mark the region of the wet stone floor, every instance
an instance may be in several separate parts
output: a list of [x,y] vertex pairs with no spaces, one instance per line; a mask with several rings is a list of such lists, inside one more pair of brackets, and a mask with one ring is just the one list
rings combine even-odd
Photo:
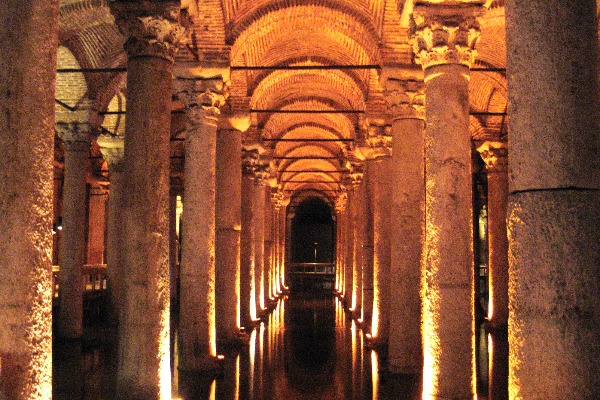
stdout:
[[[195,382],[193,389],[181,386],[175,365],[173,377],[173,399],[198,400],[387,400],[419,400],[421,384],[418,377],[391,375],[385,371],[385,356],[366,348],[363,335],[356,325],[344,312],[341,302],[331,294],[294,294],[280,301],[272,314],[251,333],[249,343],[238,352],[224,353],[223,372],[218,378]],[[116,338],[114,332],[96,324],[86,328],[85,338],[79,342],[55,342],[53,348],[53,399],[58,400],[113,400],[116,380]],[[487,367],[480,371],[479,399],[486,399],[488,390]],[[480,354],[478,362],[487,366],[487,356]],[[184,399],[180,392],[187,393]],[[485,338],[479,342],[485,345]]]

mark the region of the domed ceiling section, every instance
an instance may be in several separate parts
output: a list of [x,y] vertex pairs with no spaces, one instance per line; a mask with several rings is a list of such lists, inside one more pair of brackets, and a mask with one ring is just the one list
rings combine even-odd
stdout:
[[318,193],[332,201],[341,191],[349,170],[348,156],[353,147],[365,115],[371,92],[373,86],[379,85],[377,72],[380,63],[379,44],[383,10],[381,2],[349,1],[239,1],[227,2],[226,18],[231,24],[226,38],[231,41],[232,97],[246,98],[252,117],[252,123],[260,133],[262,145],[270,151],[272,173],[287,197],[296,196],[299,192]]

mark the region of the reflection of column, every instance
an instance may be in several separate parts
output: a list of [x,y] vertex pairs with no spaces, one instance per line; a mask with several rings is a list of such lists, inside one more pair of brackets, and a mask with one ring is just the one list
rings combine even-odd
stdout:
[[480,153],[487,166],[487,182],[488,192],[487,211],[489,255],[489,289],[488,324],[496,328],[506,328],[508,321],[508,243],[506,227],[506,219],[508,195],[507,156],[507,143],[495,142],[485,142],[477,149]]
[[64,143],[65,164],[63,198],[63,220],[60,281],[60,309],[57,324],[57,332],[59,336],[66,338],[78,338],[82,336],[83,322],[83,285],[82,270],[86,257],[86,167],[90,145],[90,128],[88,123],[65,123],[57,122],[57,131]]
[[215,263],[216,197],[215,193],[216,177],[216,159],[217,125],[220,112],[219,108],[224,102],[222,79],[204,80],[178,79],[178,87],[181,83],[181,97],[186,106],[187,119],[185,157],[186,155],[182,227],[182,254],[180,278],[180,352],[179,369],[184,372],[193,374],[213,368],[216,355],[215,274]]
[[424,175],[424,108],[423,83],[413,78],[402,81],[389,79],[386,83],[386,96],[392,119],[393,150],[390,174],[392,178],[391,237],[390,297],[389,324],[382,323],[382,341],[388,339],[389,369],[404,373],[417,373],[422,367],[421,326],[421,308],[420,295],[422,254],[424,242],[424,200],[425,196]]
[[[391,228],[390,224],[391,196],[390,174],[391,158],[373,161],[373,192],[371,196],[373,204],[373,268],[373,306],[371,329],[371,336],[377,341],[387,342],[387,334],[389,330],[390,286],[390,263],[391,249],[390,240]],[[393,294],[397,296],[401,294]]]
[[110,188],[109,197],[107,231],[107,250],[106,254],[107,260],[107,282],[109,317],[111,324],[118,324],[119,306],[121,295],[122,280],[121,271],[122,267],[121,258],[122,250],[121,246],[122,240],[121,235],[123,224],[121,214],[123,206],[123,183],[122,173],[124,165],[123,161],[124,139],[122,136],[102,135],[98,137],[98,143],[103,156],[108,163],[109,171]]
[[0,81],[0,102],[2,109],[0,120],[0,194],[0,320],[0,397],[15,400],[48,399],[52,398],[52,295],[51,278],[53,166],[54,148],[54,90],[58,32],[59,1],[34,0],[27,3],[25,13],[21,2],[5,1],[0,9],[0,35],[3,39],[0,55],[3,77]]
[[596,2],[591,0],[570,1],[568,6],[557,0],[542,2],[507,1],[507,42],[510,127],[508,232],[510,265],[509,300],[510,398],[600,398],[600,362],[600,215],[600,191],[599,130]]
[[233,129],[219,129],[216,147],[217,160],[216,171],[216,288],[217,339],[220,343],[235,340],[239,331],[240,296],[240,246],[242,181],[241,166],[241,131]]
[[416,3],[410,33],[414,47],[416,60],[421,63],[425,74],[426,116],[427,123],[425,145],[426,217],[425,264],[423,275],[423,333],[424,355],[423,398],[442,398],[471,399],[474,395],[474,310],[471,159],[471,140],[469,132],[469,68],[475,57],[474,47],[479,31],[475,16],[480,6],[448,7],[430,7]]
[[128,54],[127,71],[127,119],[125,140],[124,195],[124,206],[122,216],[124,222],[122,264],[123,288],[119,324],[118,398],[160,399],[169,397],[171,393],[169,354],[169,231],[168,220],[169,198],[169,148],[173,58],[181,35],[177,22],[179,2],[144,3],[143,7],[137,2],[116,1],[109,3],[117,24],[126,36],[125,48]]

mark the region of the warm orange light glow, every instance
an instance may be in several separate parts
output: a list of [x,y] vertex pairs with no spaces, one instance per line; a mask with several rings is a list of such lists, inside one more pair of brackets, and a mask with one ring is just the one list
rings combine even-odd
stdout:
[[235,383],[234,400],[239,400],[240,396],[240,355],[239,353],[236,357],[235,368]]
[[372,350],[371,353],[371,365],[372,371],[371,369],[372,376],[371,374],[372,380],[372,400],[378,400],[379,384],[379,363],[378,356],[376,352]]
[[257,316],[258,315],[257,310],[256,288],[255,269],[255,265],[254,261],[251,262],[250,273],[251,277],[250,286],[250,315],[252,320],[255,321],[258,319]]
[[170,356],[170,308],[168,303],[161,312],[160,322],[159,347],[159,352],[158,357],[160,361],[159,364],[159,385],[160,399],[166,400],[171,399],[171,379]]
[[212,382],[210,387],[209,400],[216,400],[216,390],[217,382],[215,378]]

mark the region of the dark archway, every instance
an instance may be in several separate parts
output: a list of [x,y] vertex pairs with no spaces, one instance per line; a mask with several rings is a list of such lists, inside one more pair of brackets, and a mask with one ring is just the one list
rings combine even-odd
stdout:
[[316,197],[311,197],[302,201],[295,209],[295,214],[291,222],[291,257],[290,259],[292,263],[334,263],[335,235],[335,223],[332,216],[332,211],[329,205],[322,200]]

